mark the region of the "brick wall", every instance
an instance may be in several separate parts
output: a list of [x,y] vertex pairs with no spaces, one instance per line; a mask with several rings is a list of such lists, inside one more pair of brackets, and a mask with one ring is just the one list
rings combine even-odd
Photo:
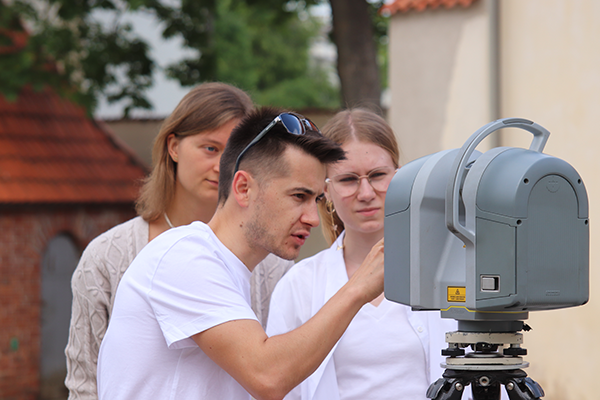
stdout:
[[71,236],[82,250],[96,236],[112,227],[133,217],[134,213],[131,205],[95,206],[37,206],[23,207],[0,207],[0,400],[38,400],[39,384],[41,296],[41,267],[42,257],[49,241],[58,234],[65,233]]

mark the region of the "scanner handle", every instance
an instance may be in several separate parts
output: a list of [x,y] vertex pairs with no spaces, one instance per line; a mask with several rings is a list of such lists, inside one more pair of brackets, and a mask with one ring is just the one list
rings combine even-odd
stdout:
[[520,118],[504,118],[491,122],[477,130],[467,141],[459,151],[453,164],[451,171],[446,193],[446,224],[449,230],[452,232],[464,242],[468,241],[473,245],[475,240],[475,233],[459,222],[460,191],[467,172],[466,169],[468,162],[472,154],[481,141],[494,132],[504,128],[519,128],[528,131],[533,134],[533,139],[529,148],[530,151],[542,152],[548,139],[550,132],[541,126],[529,120]]

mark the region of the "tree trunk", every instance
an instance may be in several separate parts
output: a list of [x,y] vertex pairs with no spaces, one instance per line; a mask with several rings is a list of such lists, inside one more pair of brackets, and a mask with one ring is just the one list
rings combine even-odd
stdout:
[[342,103],[345,107],[373,104],[380,107],[381,87],[377,62],[377,52],[373,29],[368,5],[366,0],[330,0],[332,13],[333,37],[338,52],[337,67],[341,83]]

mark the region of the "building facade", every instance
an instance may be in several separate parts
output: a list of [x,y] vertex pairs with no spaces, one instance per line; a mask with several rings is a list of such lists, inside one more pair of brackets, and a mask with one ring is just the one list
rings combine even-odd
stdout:
[[66,369],[64,350],[67,342],[72,295],[70,285],[71,277],[83,249],[97,235],[134,216],[133,202],[137,195],[139,181],[145,176],[146,170],[142,163],[107,132],[86,116],[85,111],[49,91],[35,92],[26,89],[15,103],[0,97],[0,328],[0,400],[66,399],[64,380]]

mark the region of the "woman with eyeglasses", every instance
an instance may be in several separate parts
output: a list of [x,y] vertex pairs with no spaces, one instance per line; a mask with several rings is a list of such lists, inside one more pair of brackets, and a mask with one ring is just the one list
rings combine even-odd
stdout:
[[[251,99],[244,91],[224,83],[212,82],[199,85],[188,93],[164,122],[154,142],[152,171],[145,181],[135,207],[139,216],[113,228],[93,240],[84,251],[72,279],[73,301],[69,340],[65,351],[67,359],[67,377],[65,383],[69,391],[69,399],[97,399],[96,371],[99,348],[107,328],[112,311],[117,287],[124,273],[135,257],[146,244],[168,229],[198,221],[209,222],[217,207],[220,158],[232,130],[254,107]],[[293,263],[271,255],[255,268],[251,283],[253,308],[261,322],[265,325],[270,293],[274,285]]]
[[[380,115],[365,109],[358,108],[343,111],[335,115],[322,129],[323,135],[342,145],[347,159],[327,167],[327,175],[325,191],[327,201],[319,205],[323,232],[331,247],[297,264],[279,281],[271,298],[271,306],[267,326],[269,336],[293,330],[311,318],[336,291],[344,285],[361,264],[371,249],[384,235],[384,210],[386,191],[395,172],[399,167],[399,150],[393,131]],[[447,347],[444,342],[444,331],[455,329],[453,322],[442,322],[438,312],[412,312],[409,307],[386,300],[382,294],[359,311],[345,333],[318,369],[307,379],[289,393],[286,399],[320,400],[351,399],[406,400],[425,399],[428,385],[442,376],[440,349]]]

